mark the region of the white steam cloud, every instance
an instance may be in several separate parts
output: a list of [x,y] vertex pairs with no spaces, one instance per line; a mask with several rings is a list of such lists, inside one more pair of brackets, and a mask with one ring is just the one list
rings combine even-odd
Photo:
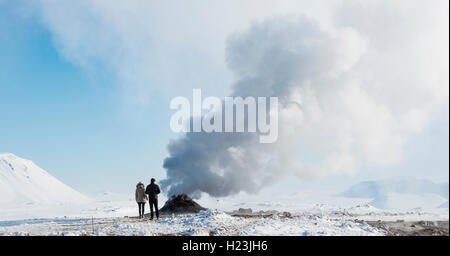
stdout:
[[[214,8],[209,1],[189,1],[180,13],[175,13],[172,7],[173,1],[127,1],[126,5],[110,1],[63,1],[41,0],[42,19],[52,32],[61,52],[67,59],[88,68],[101,62],[117,72],[131,95],[139,95],[144,102],[149,92],[155,89],[152,78],[159,75],[166,84],[182,85],[187,79],[179,71],[191,65],[172,66],[167,63],[179,63],[178,53],[187,51],[197,53],[216,65],[225,48],[226,63],[235,77],[230,96],[279,96],[279,140],[273,144],[259,144],[258,134],[190,133],[170,143],[168,147],[170,155],[163,162],[168,174],[163,183],[170,194],[183,192],[198,197],[203,192],[218,197],[240,192],[257,193],[270,179],[271,183],[287,174],[295,174],[303,178],[314,178],[333,174],[354,173],[364,164],[381,165],[390,164],[402,159],[403,147],[410,137],[420,132],[427,124],[431,113],[437,109],[448,109],[449,81],[448,1],[378,0],[356,1],[332,1],[323,6],[317,6],[307,1],[267,1],[249,1],[249,8],[242,8],[242,1],[227,1]],[[254,19],[262,20],[242,29]],[[214,20],[217,26],[204,26]],[[236,30],[241,31],[232,33],[225,42],[225,36]],[[177,49],[174,54],[166,49]],[[304,11],[308,16],[299,16]],[[171,80],[165,77],[177,77]]]
[[[401,159],[403,146],[410,136],[423,128],[427,121],[429,107],[444,98],[442,93],[448,92],[448,74],[445,70],[445,57],[434,51],[432,44],[426,44],[425,50],[419,42],[421,38],[414,36],[405,38],[403,42],[389,42],[390,34],[382,40],[371,41],[370,35],[365,34],[350,26],[343,26],[334,36],[322,30],[318,23],[304,17],[296,18],[279,17],[255,24],[247,31],[232,35],[228,41],[227,50],[227,63],[237,79],[233,86],[232,96],[276,96],[280,98],[279,141],[273,145],[259,144],[254,134],[211,134],[207,133],[189,134],[182,138],[171,142],[169,146],[170,157],[165,159],[164,166],[167,170],[167,178],[163,184],[169,188],[169,194],[186,193],[199,197],[203,191],[212,196],[226,196],[240,192],[256,193],[267,184],[287,174],[295,174],[304,178],[319,177],[337,173],[353,173],[365,162],[377,164],[389,164]],[[430,76],[429,68],[424,67],[422,61],[426,58],[432,58],[434,76]],[[389,90],[390,98],[385,96],[384,90]],[[309,159],[301,156],[304,152],[310,155]]]

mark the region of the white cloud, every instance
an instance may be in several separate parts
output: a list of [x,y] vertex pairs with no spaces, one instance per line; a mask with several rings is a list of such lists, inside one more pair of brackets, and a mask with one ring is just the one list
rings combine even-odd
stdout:
[[[213,1],[203,0],[181,1],[173,0],[159,1],[153,0],[145,1],[139,0],[119,1],[97,0],[62,1],[54,0],[40,0],[35,4],[43,22],[52,33],[56,45],[61,54],[70,61],[88,70],[95,70],[99,67],[106,68],[116,74],[125,96],[132,102],[143,104],[149,101],[155,90],[169,92],[170,96],[175,92],[179,95],[189,95],[191,88],[201,86],[204,91],[226,95],[229,90],[226,86],[230,81],[224,59],[226,39],[231,32],[245,29],[254,21],[278,14],[283,15],[290,13],[308,12],[319,17],[327,17],[323,7],[330,3],[310,3],[310,1],[283,0],[279,1],[258,0],[242,1],[237,0],[227,1]],[[218,82],[223,89],[216,89]]]
[[[280,112],[280,140],[272,149],[263,150],[250,138],[228,140],[225,147],[201,148],[192,160],[197,162],[209,157],[203,166],[202,176],[193,175],[186,186],[192,191],[199,189],[219,196],[244,190],[251,192],[258,190],[267,178],[293,172],[303,177],[319,177],[336,173],[353,173],[365,162],[377,165],[389,164],[401,160],[404,144],[427,125],[430,113],[437,109],[448,108],[449,82],[449,66],[448,1],[391,1],[385,0],[312,2],[308,1],[145,1],[70,1],[40,0],[43,21],[53,34],[59,50],[69,60],[89,70],[99,65],[105,66],[117,74],[127,95],[144,104],[153,90],[167,90],[169,95],[187,94],[191,88],[199,86],[221,94],[230,90],[234,95],[281,96],[285,105]],[[223,174],[224,165],[237,170],[256,168],[242,176],[232,172],[225,178],[237,186],[220,186],[220,177],[210,184],[202,184],[204,177],[214,179],[217,166]],[[182,147],[195,146],[203,140],[194,136],[173,144]],[[313,162],[305,161],[299,154],[299,148],[313,152],[318,160]],[[228,89],[213,89],[231,80],[226,70],[228,64],[236,83]],[[247,155],[247,162],[238,161],[244,148]],[[173,149],[172,155],[176,158],[183,149]],[[219,137],[208,138],[212,143],[223,141]],[[271,159],[262,163],[263,154]],[[241,180],[251,180],[250,185]]]

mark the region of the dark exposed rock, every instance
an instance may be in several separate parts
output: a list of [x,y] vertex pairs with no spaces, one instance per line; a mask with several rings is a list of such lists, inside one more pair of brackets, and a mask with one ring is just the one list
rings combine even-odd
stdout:
[[166,202],[164,206],[160,209],[161,213],[169,214],[174,213],[197,213],[203,210],[207,209],[201,206],[188,196],[185,194],[180,194],[178,195],[174,195]]
[[245,214],[251,214],[253,212],[251,208],[239,208],[238,211],[238,213]]
[[240,208],[237,210],[235,210],[231,212],[228,212],[228,214],[234,217],[255,218],[265,218],[277,216],[283,218],[292,218],[292,214],[289,212],[280,212],[273,210],[264,211],[262,210],[258,211],[254,211],[250,208]]
[[[393,236],[449,236],[449,221],[376,221],[367,221],[367,225],[368,224],[378,229],[384,230],[386,233],[386,235]],[[361,222],[360,220],[356,222]]]

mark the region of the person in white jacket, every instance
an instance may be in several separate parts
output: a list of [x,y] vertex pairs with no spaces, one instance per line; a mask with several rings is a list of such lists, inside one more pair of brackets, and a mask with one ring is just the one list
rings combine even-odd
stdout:
[[139,182],[136,186],[135,199],[138,205],[139,211],[139,218],[144,218],[145,206],[146,201],[147,203],[148,197],[145,192],[145,185],[141,182]]

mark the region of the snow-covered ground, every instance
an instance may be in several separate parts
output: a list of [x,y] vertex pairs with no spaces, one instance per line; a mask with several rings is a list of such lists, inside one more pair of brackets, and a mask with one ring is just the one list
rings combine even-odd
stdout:
[[141,220],[133,218],[70,219],[56,219],[0,222],[0,235],[190,235],[272,235],[383,235],[382,231],[375,229],[364,223],[357,223],[343,217],[312,215],[297,215],[290,218],[275,215],[267,218],[255,218],[233,217],[223,212],[207,210],[196,214],[164,217],[157,221]]
[[[448,208],[413,209],[397,210],[378,209],[369,204],[373,199],[336,197],[316,194],[314,198],[302,193],[287,195],[273,195],[269,197],[264,191],[259,195],[239,195],[220,199],[204,196],[197,201],[203,206],[213,210],[205,211],[195,215],[165,216],[158,221],[139,220],[135,218],[138,210],[132,193],[124,195],[107,192],[90,195],[91,201],[82,204],[60,203],[51,205],[47,204],[18,204],[13,207],[0,207],[0,235],[364,235],[382,235],[386,233],[367,224],[363,221],[395,221],[448,220],[449,214]],[[229,213],[240,208],[246,209],[251,208],[253,212],[277,210],[281,216],[276,215],[266,218],[258,217],[233,217]],[[164,195],[160,195],[160,208],[167,199]],[[284,217],[281,213],[285,211],[290,212],[292,217]]]
[[[0,209],[0,235],[384,235],[384,232],[368,225],[363,221],[378,220],[391,221],[448,220],[448,208],[444,209],[440,208],[432,210],[415,209],[406,211],[382,210],[366,204],[345,207],[331,204],[295,204],[288,206],[281,201],[276,203],[248,201],[248,203],[236,202],[236,198],[232,199],[223,199],[218,203],[222,206],[215,210],[202,211],[198,214],[171,216],[164,216],[158,221],[141,220],[134,218],[137,214],[137,207],[135,202],[126,196],[116,200],[104,199],[112,195],[99,195],[95,203],[80,205],[56,205],[52,207],[44,206],[25,206],[15,209]],[[234,217],[227,213],[239,208],[252,208],[254,212],[261,210],[277,210],[281,213],[265,218],[261,217]],[[198,201],[210,209],[215,209],[213,202],[218,202],[214,199],[205,197]],[[293,217],[286,217],[280,212],[289,210]],[[166,198],[161,198],[162,203]]]
[[[0,156],[0,235],[382,235],[386,233],[369,225],[364,221],[395,221],[399,220],[410,221],[425,221],[449,220],[448,195],[439,185],[435,191],[429,191],[430,186],[415,185],[411,191],[418,195],[417,188],[427,189],[427,193],[437,193],[439,198],[430,205],[440,207],[393,209],[387,210],[373,207],[374,195],[382,195],[392,203],[406,199],[404,191],[395,190],[395,198],[392,197],[392,182],[387,185],[369,186],[373,190],[367,189],[365,183],[346,192],[344,196],[331,196],[330,192],[306,191],[291,193],[274,193],[268,190],[255,195],[240,194],[218,199],[205,195],[196,201],[209,210],[193,215],[165,216],[158,221],[139,220],[135,217],[138,211],[134,198],[134,189],[132,185],[129,193],[125,195],[107,192],[86,196],[76,191],[53,177],[31,161],[7,153]],[[235,217],[228,214],[240,208],[250,208],[254,211],[276,211],[281,214],[275,214],[269,217]],[[160,195],[160,208],[167,199],[165,195]],[[292,214],[288,217],[280,213],[287,211]],[[415,184],[424,184],[423,180]]]

